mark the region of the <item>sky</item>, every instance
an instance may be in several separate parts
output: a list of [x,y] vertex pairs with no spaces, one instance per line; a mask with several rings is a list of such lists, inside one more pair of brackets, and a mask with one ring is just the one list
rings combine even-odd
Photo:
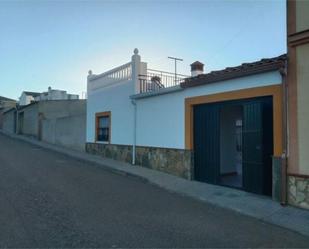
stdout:
[[190,75],[190,64],[197,60],[204,63],[206,72],[257,60],[264,58],[277,56],[286,53],[286,5],[285,0],[225,0],[199,1],[195,0],[159,1],[128,1],[123,0],[113,1],[6,1],[0,0],[0,96],[17,99],[23,91],[46,91],[49,86],[55,89],[60,89],[80,95],[86,91],[86,78],[90,68],[95,75],[101,73],[130,61],[134,48],[138,48],[143,62],[148,62],[148,68],[174,72],[174,66],[173,61],[169,60],[168,56],[180,57],[184,60],[178,64],[178,72],[183,74]]

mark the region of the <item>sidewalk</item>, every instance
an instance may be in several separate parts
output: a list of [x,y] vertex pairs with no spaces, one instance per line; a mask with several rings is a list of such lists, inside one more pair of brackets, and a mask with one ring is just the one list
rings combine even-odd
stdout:
[[81,152],[76,151],[50,144],[44,143],[28,137],[12,134],[7,134],[0,131],[0,133],[32,144],[38,146],[72,157],[85,162],[98,165],[110,171],[120,174],[134,176],[172,192],[173,192],[215,205],[235,211],[241,214],[250,216],[268,223],[274,224],[300,233],[309,237],[309,211],[288,206],[284,207],[268,198],[237,190],[220,186],[212,185],[195,181],[190,181],[171,175],[161,172],[138,166],[133,166],[129,164]]

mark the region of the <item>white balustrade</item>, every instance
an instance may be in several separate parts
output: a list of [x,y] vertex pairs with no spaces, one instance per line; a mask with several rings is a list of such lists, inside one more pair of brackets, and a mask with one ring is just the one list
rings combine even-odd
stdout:
[[98,75],[95,75],[91,73],[89,73],[88,78],[88,83],[91,90],[95,90],[101,88],[117,83],[130,80],[132,79],[132,63],[130,62],[113,69]]

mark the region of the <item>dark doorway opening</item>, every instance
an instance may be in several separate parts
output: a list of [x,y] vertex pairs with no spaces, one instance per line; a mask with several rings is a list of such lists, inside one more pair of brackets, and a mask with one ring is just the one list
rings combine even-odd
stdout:
[[24,112],[20,112],[18,115],[18,132],[16,133],[21,134],[23,134],[24,130],[23,132],[24,126]]
[[243,111],[243,105],[225,105],[220,110],[220,177],[220,184],[234,187],[238,188],[242,188],[243,184],[242,163],[242,133]]
[[228,186],[242,189],[249,192],[266,195],[271,195],[272,191],[272,168],[273,142],[273,114],[272,97],[262,97],[249,99],[216,103],[198,105],[194,106],[194,175],[195,179],[204,182]]

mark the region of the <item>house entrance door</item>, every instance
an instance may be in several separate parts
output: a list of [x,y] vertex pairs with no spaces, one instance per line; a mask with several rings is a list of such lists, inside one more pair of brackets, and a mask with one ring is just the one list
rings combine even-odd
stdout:
[[[272,161],[271,157],[273,154],[273,116],[272,97],[263,97],[259,98],[198,105],[194,106],[194,117],[193,121],[194,137],[194,176],[196,180],[214,184],[221,184],[233,187],[241,188],[246,191],[266,195],[271,195],[272,185]],[[239,122],[237,128],[241,141],[239,141],[239,137],[235,131],[235,121]]]
[[196,180],[203,181],[208,183],[217,184],[219,179],[220,150],[220,134],[219,123],[220,119],[219,114],[219,106],[215,104],[209,104],[205,105],[199,105],[194,108],[194,154],[195,170],[194,175]]
[[243,137],[243,176],[244,190],[258,194],[271,195],[272,181],[272,162],[271,157],[273,153],[273,131],[272,98],[268,97],[257,101],[252,101],[244,104],[244,114]]

